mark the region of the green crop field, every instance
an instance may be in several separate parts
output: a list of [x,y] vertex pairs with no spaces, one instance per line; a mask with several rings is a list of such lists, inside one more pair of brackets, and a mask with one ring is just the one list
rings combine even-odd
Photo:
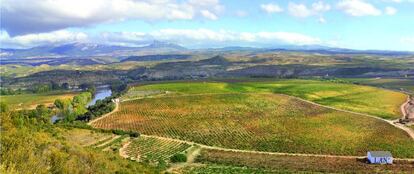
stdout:
[[147,85],[135,87],[130,90],[126,96],[137,91],[168,91],[170,95],[194,94],[217,93],[254,93],[261,92],[286,94],[298,97],[324,105],[330,106],[341,109],[369,114],[388,119],[396,119],[401,117],[400,105],[406,101],[406,95],[401,93],[396,92],[373,87],[331,82],[311,80],[281,80],[277,81],[247,82],[236,82],[232,83],[220,82],[205,82],[183,83],[170,83]]
[[131,140],[132,142],[128,146],[126,150],[128,156],[132,159],[143,162],[158,162],[161,160],[168,161],[170,157],[178,153],[181,153],[188,149],[191,145],[175,141],[161,139],[150,137],[145,137],[141,136],[141,137]]
[[35,108],[38,104],[51,105],[57,99],[70,99],[74,97],[77,93],[75,92],[64,92],[60,91],[58,92],[52,92],[37,94],[28,94],[12,95],[8,95],[0,96],[0,100],[3,102],[7,103],[12,109],[31,109]]
[[[333,110],[308,103],[289,96],[267,93],[247,93],[243,94],[237,93],[231,94],[207,94],[181,95],[169,94],[162,97],[134,100],[121,103],[120,110],[111,115],[93,123],[94,128],[134,130],[144,134],[162,136],[191,141],[207,145],[229,148],[280,152],[350,155],[364,155],[369,150],[391,150],[396,157],[414,157],[414,149],[413,142],[406,133],[383,121],[368,117]],[[219,87],[221,84],[211,84]],[[214,91],[218,89],[213,89],[208,92]]]

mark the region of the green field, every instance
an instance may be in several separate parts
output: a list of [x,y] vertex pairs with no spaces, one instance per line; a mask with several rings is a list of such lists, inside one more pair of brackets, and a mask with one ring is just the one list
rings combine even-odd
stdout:
[[10,108],[15,109],[31,109],[35,108],[38,104],[51,105],[57,99],[70,99],[74,97],[77,93],[76,92],[72,92],[54,91],[56,92],[52,92],[37,94],[28,94],[12,95],[8,95],[0,96],[0,100],[5,103],[9,105]]
[[344,78],[346,79],[341,79],[343,80],[351,82],[356,83],[367,85],[375,86],[385,88],[397,90],[401,90],[406,91],[412,93],[414,93],[414,80],[412,79],[397,79],[377,78]]
[[[202,84],[189,84],[188,86],[200,85],[206,87],[213,86],[217,89],[205,90],[206,94],[184,95],[179,95],[172,93],[159,97],[122,102],[119,111],[94,123],[93,127],[108,129],[115,129],[134,130],[144,134],[162,136],[191,141],[206,145],[237,149],[243,149],[263,151],[301,153],[347,155],[365,155],[367,150],[391,150],[396,157],[414,157],[414,149],[413,142],[406,133],[383,121],[368,117],[333,110],[308,103],[292,97],[268,93],[259,93],[209,94],[209,92],[220,92],[228,89],[227,84],[209,83],[210,86]],[[174,89],[189,89],[189,92],[198,91],[194,88],[182,87],[177,84],[173,84]],[[165,86],[169,84],[164,84],[159,86],[152,85],[151,88]]]
[[363,113],[370,114],[388,119],[396,119],[401,117],[400,105],[406,101],[406,95],[396,92],[373,87],[339,83],[311,80],[281,80],[277,81],[247,82],[236,82],[232,83],[218,82],[178,83],[170,83],[146,85],[132,88],[128,93],[126,97],[132,93],[136,93],[136,91],[166,91],[170,92],[170,95],[195,94],[216,93],[254,93],[261,92],[285,94],[298,97],[324,105],[330,106],[341,109]]
[[191,145],[184,143],[169,140],[165,140],[151,137],[141,137],[131,140],[131,144],[129,144],[126,150],[127,154],[131,159],[143,162],[157,163],[160,160],[168,161],[170,157],[178,153],[181,153],[188,149]]

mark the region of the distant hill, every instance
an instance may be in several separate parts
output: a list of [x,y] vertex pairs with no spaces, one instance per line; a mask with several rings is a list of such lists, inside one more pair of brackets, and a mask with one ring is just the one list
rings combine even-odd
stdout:
[[186,50],[186,48],[176,44],[158,41],[154,41],[154,42],[146,46],[138,47],[133,47],[110,45],[91,43],[82,43],[78,42],[65,44],[55,45],[47,45],[25,49],[0,49],[0,54],[2,58],[17,58],[15,59],[50,57],[79,57],[92,56],[119,55],[120,52],[126,54],[130,52],[145,51],[177,51]]
[[156,54],[158,55],[153,55],[135,56],[130,56],[125,59],[121,60],[121,62],[132,61],[155,61],[166,60],[177,59],[175,60],[187,59],[191,57],[191,55],[172,54],[168,54],[164,55]]

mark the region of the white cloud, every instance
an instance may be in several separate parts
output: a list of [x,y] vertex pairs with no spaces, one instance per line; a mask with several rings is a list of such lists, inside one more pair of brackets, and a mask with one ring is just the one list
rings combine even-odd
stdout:
[[377,16],[382,14],[381,10],[377,9],[376,7],[369,3],[364,1],[365,0],[341,0],[337,5],[338,8],[342,10],[349,15],[354,16]]
[[385,14],[390,15],[395,15],[397,13],[397,9],[396,9],[393,7],[388,6],[388,7],[385,8]]
[[270,3],[268,4],[261,4],[260,7],[261,9],[270,14],[271,13],[278,13],[283,11],[283,10],[278,4],[274,4]]
[[298,45],[319,44],[323,42],[318,38],[298,33],[288,32],[234,32],[226,30],[214,30],[204,29],[163,29],[145,33],[141,32],[106,32],[95,35],[90,35],[80,32],[73,32],[62,30],[48,33],[36,34],[30,34],[19,36],[11,37],[4,31],[0,36],[3,46],[20,47],[30,47],[48,44],[56,44],[72,42],[91,42],[104,44],[125,45],[133,46],[146,44],[150,43],[154,40],[169,41],[167,42],[177,43],[189,47],[215,47],[233,45],[243,45],[260,46],[267,45],[290,44]]
[[260,32],[255,35],[257,35],[257,39],[272,40],[279,41],[290,44],[301,45],[317,44],[321,42],[319,38],[317,38],[301,34],[297,33],[283,32]]
[[288,7],[289,13],[290,14],[293,16],[298,17],[307,17],[312,15],[312,11],[310,9],[309,10],[307,6],[303,4],[289,3]]
[[330,5],[325,3],[321,1],[317,1],[319,2],[315,2],[309,7],[304,4],[299,4],[290,2],[288,5],[288,10],[290,15],[297,17],[303,18],[316,15],[322,15],[322,13],[330,10],[331,9]]
[[324,2],[320,1],[316,2],[312,4],[312,9],[314,13],[329,11],[331,8],[329,4],[325,4]]
[[72,42],[83,42],[88,40],[88,35],[82,32],[71,32],[64,30],[58,30],[60,31],[49,32],[51,33],[31,34],[23,35],[19,36],[11,37],[7,34],[7,32],[2,31],[0,35],[0,39],[3,46],[14,47],[20,48],[21,47],[30,47],[43,45],[48,44],[58,44]]
[[25,34],[47,32],[72,27],[82,27],[105,22],[109,22],[120,21],[128,19],[132,19],[148,21],[171,20],[189,20],[197,18],[204,19],[216,20],[223,7],[218,0],[185,0],[181,1],[171,0],[82,0],[43,0],[39,1],[27,0],[2,0],[0,4],[2,12],[2,29],[7,31],[12,36]]
[[217,45],[229,43],[230,44],[246,44],[250,43],[267,44],[292,44],[299,45],[316,44],[321,43],[321,39],[313,37],[298,33],[286,32],[234,32],[226,30],[220,30],[216,31],[207,29],[164,29],[148,33],[148,34],[155,39],[167,41],[177,43],[184,45],[189,45],[196,44],[201,45],[210,44]]
[[217,20],[218,18],[215,14],[207,10],[202,10],[201,12],[202,16],[203,16],[208,19],[213,20]]
[[384,0],[382,1],[388,2],[401,3],[406,2],[413,3],[414,1],[414,0]]

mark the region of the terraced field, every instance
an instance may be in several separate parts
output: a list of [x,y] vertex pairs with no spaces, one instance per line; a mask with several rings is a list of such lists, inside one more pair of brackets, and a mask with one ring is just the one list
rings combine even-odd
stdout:
[[160,160],[168,161],[170,157],[178,153],[181,153],[191,147],[191,145],[175,141],[167,140],[160,139],[151,137],[144,137],[142,136],[132,140],[125,150],[127,155],[134,160],[148,162],[157,162]]
[[57,99],[70,99],[74,97],[77,93],[73,92],[63,92],[59,91],[61,92],[53,92],[38,94],[28,94],[14,95],[10,95],[0,96],[0,100],[3,102],[7,103],[12,109],[22,109],[26,108],[27,109],[31,109],[35,108],[38,104],[51,105]]
[[[358,115],[338,111],[314,105],[288,96],[269,93],[233,93],[233,92],[221,94],[222,90],[228,90],[228,84],[217,83],[205,84],[199,83],[200,87],[209,88],[211,84],[217,88],[210,90],[205,89],[203,94],[198,93],[192,94],[184,94],[179,90],[167,89],[173,93],[157,98],[147,98],[122,102],[119,111],[92,124],[96,128],[134,130],[144,134],[168,137],[196,142],[202,144],[227,148],[277,152],[347,155],[365,155],[367,150],[388,150],[398,157],[414,157],[414,149],[413,142],[406,133],[383,121]],[[188,91],[199,91],[194,89],[192,84],[184,87],[174,84],[176,89],[192,88]],[[142,86],[151,89],[155,87],[162,89],[166,84],[158,86]]]
[[71,142],[78,144],[82,146],[91,146],[97,144],[99,144],[99,142],[103,142],[108,140],[114,137],[114,135],[113,134],[105,133],[101,133],[95,132],[91,130],[81,129],[72,129],[68,130],[66,129],[62,129],[60,130],[63,137],[65,137],[65,139]]

